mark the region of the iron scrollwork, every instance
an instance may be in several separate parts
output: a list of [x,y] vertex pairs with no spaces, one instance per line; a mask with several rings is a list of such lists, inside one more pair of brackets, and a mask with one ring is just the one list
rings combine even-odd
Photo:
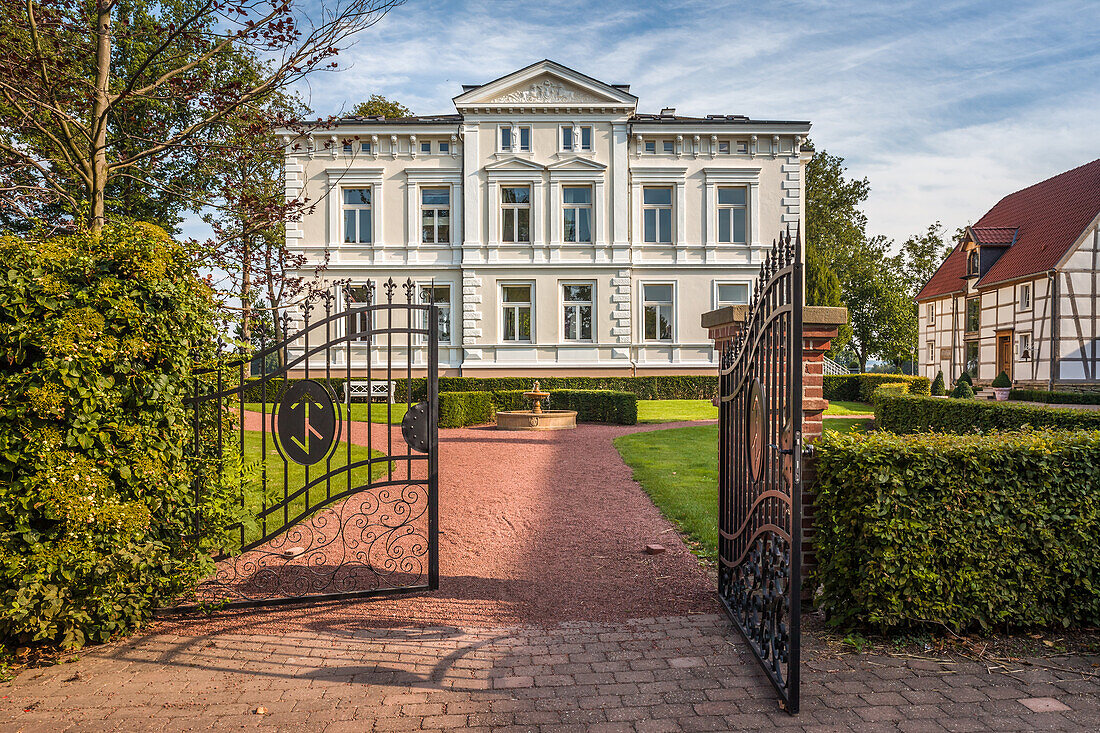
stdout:
[[782,698],[787,711],[797,712],[799,703],[801,556],[801,514],[802,324],[803,278],[800,240],[786,232],[776,243],[762,265],[745,320],[732,343],[724,350],[720,366],[719,594],[729,615]]

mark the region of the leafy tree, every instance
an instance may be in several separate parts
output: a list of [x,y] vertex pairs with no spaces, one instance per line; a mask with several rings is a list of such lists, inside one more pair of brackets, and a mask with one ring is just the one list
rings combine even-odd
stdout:
[[355,33],[374,24],[400,0],[324,0],[308,4],[301,0],[29,0],[0,4],[0,183],[9,220],[43,217],[101,230],[108,218],[123,218],[124,206],[149,205],[161,211],[154,219],[171,222],[177,208],[199,210],[205,201],[206,181],[193,174],[201,162],[226,153],[217,134],[228,120],[318,70],[335,67],[334,57]]
[[916,313],[905,289],[901,276],[892,265],[893,261],[887,255],[890,241],[880,236],[867,240],[860,251],[852,253],[844,263],[843,293],[849,316],[852,336],[848,346],[857,357],[861,372],[866,370],[868,360],[873,357],[894,360],[906,357],[911,351],[908,344],[915,337]]
[[945,230],[942,224],[938,221],[928,226],[924,233],[910,236],[901,246],[900,253],[896,255],[894,264],[906,285],[912,297],[928,282],[940,265],[952,251],[954,245],[944,239]]
[[412,110],[395,100],[390,100],[381,95],[372,94],[367,101],[359,103],[351,112],[351,116],[356,117],[383,116],[389,119],[393,119],[412,116]]

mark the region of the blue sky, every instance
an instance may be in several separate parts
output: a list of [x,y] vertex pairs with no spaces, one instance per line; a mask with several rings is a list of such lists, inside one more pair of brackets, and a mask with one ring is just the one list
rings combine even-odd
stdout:
[[977,219],[1004,194],[1100,156],[1100,4],[1095,0],[967,2],[890,0],[599,2],[408,0],[340,55],[341,71],[316,75],[300,91],[317,113],[336,113],[375,92],[401,101],[418,113],[448,113],[462,83],[482,83],[546,57],[611,83],[629,83],[644,112],[671,105],[684,114],[733,113],[759,118],[812,120],[815,146],[846,158],[851,173],[871,179],[870,232],[901,239],[938,219],[951,229]]

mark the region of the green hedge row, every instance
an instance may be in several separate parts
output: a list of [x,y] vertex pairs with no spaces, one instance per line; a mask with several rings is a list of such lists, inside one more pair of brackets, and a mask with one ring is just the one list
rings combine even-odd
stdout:
[[966,400],[901,395],[884,397],[875,404],[875,428],[901,434],[929,431],[957,433],[997,430],[1014,430],[1026,427],[1072,430],[1100,430],[1100,411],[1094,411],[1021,405],[984,400]]
[[[670,375],[666,376],[624,377],[538,377],[541,389],[555,393],[566,390],[630,392],[640,399],[653,400],[676,399],[710,399],[717,395],[717,376]],[[525,377],[439,377],[439,392],[485,391],[490,392],[513,391],[529,391],[535,378]],[[421,399],[426,393],[426,378],[414,378],[410,384],[414,399]],[[403,379],[395,385],[399,399],[405,399],[406,384]]]
[[850,374],[848,375],[825,375],[823,383],[823,397],[828,400],[871,402],[876,388],[885,384],[904,383],[908,385],[910,394],[929,395],[932,381],[925,377],[895,374]]
[[[1100,554],[1095,550],[1100,531],[1100,431],[1027,431],[983,436],[934,434],[900,436],[882,431],[864,435],[827,432],[819,444],[815,539],[822,589],[821,602],[832,623],[843,626],[864,625],[884,630],[943,624],[955,629],[1037,625],[1092,626],[1100,625]],[[957,408],[958,401],[938,400]]]
[[[457,427],[489,423],[497,410],[522,410],[530,408],[531,402],[519,390],[468,392],[441,392],[439,396],[440,410],[439,427]],[[577,421],[633,425],[637,423],[637,398],[633,393],[604,390],[559,390],[551,393],[550,404],[543,409],[577,410]]]
[[[710,399],[717,395],[717,376],[670,375],[643,377],[545,377],[538,379],[541,388],[556,395],[564,390],[630,392],[638,399],[654,400],[673,399]],[[521,392],[530,390],[534,379],[527,377],[502,377],[490,378],[468,377],[439,377],[439,392]],[[427,378],[413,378],[410,383],[403,379],[395,379],[395,400],[404,401],[411,387],[413,402],[424,399],[427,392]],[[266,398],[268,402],[276,401],[295,379],[272,378],[267,381]],[[262,395],[262,389],[258,378],[248,378],[244,390],[245,402],[259,402]],[[337,394],[342,396],[343,377],[332,377],[330,381]]]
[[488,423],[492,421],[495,408],[491,392],[458,392],[454,393],[439,393],[439,427],[450,428]]
[[872,403],[877,404],[879,400],[885,397],[909,394],[910,385],[903,382],[895,382],[881,385],[875,388],[872,394]]
[[1100,404],[1100,393],[1055,392],[1042,390],[1030,390],[1012,389],[1009,394],[1009,400],[1051,403],[1060,404]]

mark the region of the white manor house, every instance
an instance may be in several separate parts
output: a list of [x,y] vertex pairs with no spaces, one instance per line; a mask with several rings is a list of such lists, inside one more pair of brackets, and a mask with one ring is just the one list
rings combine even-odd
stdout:
[[[484,84],[467,86],[453,99],[457,114],[400,118],[347,118],[303,136],[284,133],[287,197],[309,201],[308,213],[287,227],[288,246],[314,263],[329,259],[322,278],[347,284],[352,301],[362,300],[367,282],[414,279],[421,297],[433,297],[441,308],[439,373],[470,376],[713,373],[718,360],[699,315],[724,305],[746,303],[763,260],[780,231],[801,227],[808,122],[754,120],[740,115],[677,116],[674,109],[642,115],[628,85],[604,83],[547,59]],[[367,344],[352,354],[352,368],[365,367]]]

